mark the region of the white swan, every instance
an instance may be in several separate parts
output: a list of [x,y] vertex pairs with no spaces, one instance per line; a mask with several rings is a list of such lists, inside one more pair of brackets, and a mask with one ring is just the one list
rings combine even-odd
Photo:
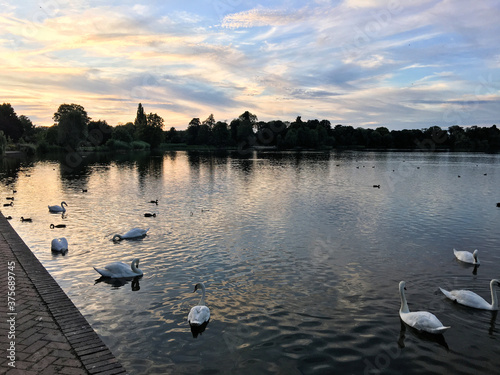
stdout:
[[62,237],[63,238],[54,238],[51,243],[51,250],[57,252],[66,253],[68,250],[68,242],[66,238]]
[[146,229],[134,228],[122,235],[116,233],[113,237],[113,241],[119,241],[125,239],[132,239],[145,237],[149,229],[150,228]]
[[48,208],[50,212],[65,212],[66,210],[67,209],[63,206],[68,206],[66,202],[62,201],[60,206],[58,205],[54,205],[50,206],[49,204]]
[[98,268],[94,267],[95,270],[100,274],[105,277],[114,278],[126,278],[131,277],[142,276],[143,272],[138,268],[139,264],[139,258],[134,258],[130,266],[122,262],[114,262],[107,265],[103,268]]
[[453,249],[455,257],[459,260],[466,263],[475,264],[479,265],[480,263],[478,257],[478,252],[477,248],[473,253],[466,251],[458,251],[455,249]]
[[492,279],[490,282],[491,298],[492,296],[492,303],[490,304],[484,299],[480,296],[473,292],[468,290],[457,290],[447,291],[441,288],[439,288],[444,295],[448,298],[460,304],[470,307],[487,310],[498,310],[498,298],[495,286],[500,286],[500,281],[497,279]]
[[205,304],[205,287],[203,283],[197,283],[194,288],[194,292],[200,288],[202,291],[202,295],[199,304],[191,308],[191,309],[188,315],[188,323],[192,326],[200,326],[209,321],[210,317],[210,312],[209,308]]
[[429,312],[425,311],[410,312],[408,307],[407,302],[405,295],[404,290],[406,290],[405,285],[405,281],[401,281],[399,284],[399,290],[401,298],[401,305],[399,313],[400,317],[404,323],[420,331],[424,331],[429,333],[438,334],[442,333],[446,330],[450,328],[449,326],[444,326],[435,315]]

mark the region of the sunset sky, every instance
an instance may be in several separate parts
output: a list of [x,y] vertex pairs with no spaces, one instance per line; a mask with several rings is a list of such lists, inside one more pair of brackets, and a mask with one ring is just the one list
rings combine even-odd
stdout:
[[142,103],[147,113],[154,112],[165,119],[165,128],[185,129],[192,118],[206,119],[212,112],[216,120],[230,121],[247,110],[262,120],[327,119],[330,123],[374,128],[382,125],[394,130],[436,126],[500,125],[500,2],[493,0],[472,1],[454,0],[403,1],[399,0],[318,0],[314,1],[270,0],[262,3],[243,0],[136,1],[122,0],[0,0],[0,103],[11,103],[18,115],[26,115],[37,125],[53,125],[52,117],[61,103],[74,103],[84,106],[92,120],[106,120],[111,126],[134,120],[138,103]]

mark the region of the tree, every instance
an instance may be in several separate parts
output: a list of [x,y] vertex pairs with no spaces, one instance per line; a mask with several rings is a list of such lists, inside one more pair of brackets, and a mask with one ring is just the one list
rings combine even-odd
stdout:
[[213,126],[212,133],[214,143],[217,147],[221,147],[229,145],[230,139],[230,134],[227,123],[219,121]]
[[4,132],[5,137],[9,138],[16,142],[22,137],[23,133],[23,126],[16,114],[13,107],[8,103],[3,103],[0,107],[0,130]]
[[164,121],[162,117],[161,117],[155,113],[151,113],[147,115],[147,121],[146,126],[142,128],[140,139],[150,144],[151,148],[158,147],[162,141]]
[[166,142],[174,143],[178,143],[180,142],[180,138],[178,133],[175,127],[171,127],[169,131],[167,132],[166,133]]
[[57,118],[59,123],[57,127],[58,131],[58,143],[63,146],[68,146],[74,149],[78,148],[82,142],[87,138],[88,132],[86,119],[81,112],[76,110],[65,112]]
[[2,156],[5,152],[7,143],[7,140],[5,136],[3,131],[0,130],[0,153]]
[[22,132],[22,136],[25,140],[29,141],[34,134],[34,130],[35,128],[32,122],[27,116],[22,115],[18,117],[21,124]]
[[258,120],[257,116],[253,114],[246,110],[239,118],[232,121],[230,127],[231,125],[231,135],[236,137],[235,139],[237,143],[248,142],[254,141],[255,135],[253,129],[256,125]]
[[138,104],[137,114],[135,119],[134,124],[137,127],[135,128],[140,128],[146,126],[147,124],[147,117],[144,111],[144,109],[141,103]]
[[[111,136],[112,139],[124,142],[129,143],[133,141],[134,130],[133,128],[134,126],[132,122],[125,125],[119,125],[114,127]],[[132,129],[131,130],[128,124],[132,125]]]
[[99,120],[97,121],[90,121],[88,127],[89,139],[91,143],[95,146],[103,145],[111,138],[113,129],[109,126],[105,120]]
[[53,118],[56,123],[60,122],[62,116],[68,113],[73,111],[78,112],[86,126],[90,121],[90,119],[87,114],[83,106],[75,104],[71,103],[73,104],[61,104],[58,109],[58,111],[54,114]]
[[75,149],[80,145],[80,143],[86,139],[88,134],[88,125],[90,120],[83,106],[72,103],[73,104],[63,104],[59,106],[58,111],[54,113],[53,119],[57,123],[58,137],[58,144],[65,146],[69,146]]
[[239,119],[243,122],[249,122],[253,126],[258,120],[257,116],[253,114],[248,111],[245,111],[241,116],[240,114]]
[[195,144],[200,145],[206,145],[210,143],[211,130],[210,129],[208,125],[204,124],[203,124],[199,126],[199,127],[197,135],[195,142]]
[[190,122],[187,129],[187,136],[186,134],[187,140],[186,138],[187,144],[191,145],[195,143],[197,139],[199,130],[201,124],[199,118],[193,118]]
[[213,114],[210,114],[208,118],[207,119],[203,121],[202,125],[207,125],[211,131],[216,122],[215,121]]

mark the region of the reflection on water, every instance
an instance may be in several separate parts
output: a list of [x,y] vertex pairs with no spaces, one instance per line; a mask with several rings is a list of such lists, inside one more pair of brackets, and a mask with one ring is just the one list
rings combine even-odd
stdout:
[[130,284],[131,290],[134,291],[139,291],[140,289],[140,284],[139,279],[140,281],[141,276],[139,276],[132,278],[112,278],[101,276],[101,277],[95,280],[95,284],[101,283],[102,282],[110,285],[115,288],[119,288],[124,286]]
[[405,344],[404,342],[406,335],[407,331],[411,333],[412,335],[420,340],[436,343],[443,347],[449,352],[449,347],[447,343],[443,334],[431,334],[424,331],[420,331],[408,326],[401,320],[401,328],[399,337],[398,342],[398,346],[401,348],[405,348]]
[[204,332],[207,327],[209,323],[209,321],[207,321],[200,325],[191,325],[190,327],[193,338],[196,338]]
[[[499,210],[495,207],[500,181],[500,156],[477,154],[342,152],[320,153],[252,153],[242,156],[235,153],[169,152],[164,155],[136,154],[93,154],[71,163],[64,157],[29,161],[1,158],[1,199],[14,196],[14,206],[1,207],[3,215],[12,217],[12,225],[131,374],[200,373],[240,374],[273,373],[307,374],[352,373],[494,373],[500,364],[496,314],[453,306],[437,291],[438,286],[448,289],[472,289],[484,297],[489,297],[488,280],[499,277]],[[431,311],[452,328],[441,338],[423,337],[399,325],[399,280],[412,281],[411,309]],[[200,280],[211,290],[205,300],[211,311],[211,322],[195,339],[186,318],[193,303],[192,285]],[[123,280],[99,279],[93,267],[117,261],[128,263],[139,257],[143,278]],[[453,256],[453,248],[468,250],[480,249],[481,267],[465,267]],[[113,243],[113,236],[135,227],[150,229],[142,240]],[[67,237],[70,251],[64,256],[51,254],[50,243],[55,237]],[[69,203],[65,215],[48,213],[47,205],[63,201]],[[50,224],[63,224],[67,227],[50,229]],[[20,216],[32,218],[32,222],[20,222]],[[155,213],[156,217],[145,217],[144,213]]]

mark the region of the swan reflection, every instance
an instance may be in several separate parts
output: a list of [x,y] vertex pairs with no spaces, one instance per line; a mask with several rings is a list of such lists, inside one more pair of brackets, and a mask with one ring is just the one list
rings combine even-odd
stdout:
[[474,266],[472,273],[473,275],[477,275],[478,264],[477,266],[477,264],[475,265]]
[[197,338],[197,336],[202,334],[205,330],[209,322],[210,321],[207,321],[200,325],[191,325],[190,327],[193,338]]
[[498,310],[496,310],[491,312],[490,327],[488,331],[489,335],[493,336],[493,335],[495,332],[495,328],[496,320],[498,312]]
[[433,334],[423,331],[419,331],[413,328],[408,326],[400,319],[401,327],[399,337],[397,342],[400,349],[405,347],[405,339],[406,335],[405,334],[407,329],[414,337],[424,341],[434,342],[444,347],[449,352],[449,348],[443,335],[444,334]]
[[122,287],[130,282],[131,284],[131,290],[134,291],[138,291],[140,290],[140,286],[139,279],[143,276],[139,276],[132,278],[112,278],[101,276],[101,277],[95,280],[95,285],[99,283],[103,282],[112,286],[113,287],[117,288]]

